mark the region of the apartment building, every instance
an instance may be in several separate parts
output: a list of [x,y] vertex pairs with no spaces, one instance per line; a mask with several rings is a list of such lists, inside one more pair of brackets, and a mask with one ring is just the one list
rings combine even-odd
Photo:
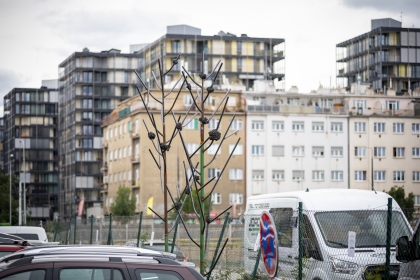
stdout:
[[246,164],[247,196],[253,195],[300,190],[327,188],[348,188],[348,142],[347,131],[348,125],[347,110],[344,105],[344,94],[335,90],[323,89],[307,94],[299,93],[297,88],[293,87],[287,92],[277,93],[267,84],[265,91],[262,84],[259,92],[248,92],[243,94],[247,101],[246,154],[247,152]]
[[7,174],[9,172],[4,169],[5,168],[4,163],[3,147],[4,135],[4,117],[0,117],[0,160],[1,172],[2,170],[3,174]]
[[[221,32],[213,36],[201,35],[201,29],[185,25],[167,26],[167,33],[152,43],[135,45],[130,46],[130,51],[140,54],[140,70],[143,81],[148,77],[152,77],[152,71],[159,77],[158,58],[162,59],[165,69],[169,69],[174,59],[180,54],[179,63],[173,67],[166,77],[165,83],[172,86],[181,76],[182,67],[192,73],[210,72],[217,64],[220,59],[223,64],[219,76],[215,84],[215,89],[228,88],[234,90],[236,86],[244,86],[248,89],[253,87],[254,81],[266,79],[276,81],[277,89],[284,89],[285,80],[285,40],[278,38],[260,38],[250,37],[245,34],[239,36],[229,33]],[[204,52],[205,58],[204,64],[202,58]],[[155,82],[151,81],[153,87]]]
[[359,76],[362,83],[366,82],[371,83],[373,90],[377,92],[386,92],[389,88],[395,90],[397,95],[408,94],[415,90],[419,90],[420,82],[420,28],[403,27],[401,22],[388,18],[371,20],[371,30],[368,32],[343,42],[336,45],[337,77],[337,84],[346,87],[350,88],[351,84],[357,82]]
[[40,88],[14,88],[4,96],[4,133],[3,147],[4,169],[5,173],[12,172],[22,184],[23,191],[26,187],[26,202],[28,214],[32,220],[52,220],[59,210],[58,165],[58,99],[57,80],[55,83],[47,82],[52,88],[44,86]]
[[[164,208],[160,172],[149,152],[151,149],[157,160],[157,153],[152,143],[148,137],[148,133],[143,121],[147,124],[149,130],[153,130],[147,114],[139,96],[134,96],[120,103],[110,116],[104,118],[102,127],[104,135],[103,154],[104,164],[102,168],[103,173],[102,192],[104,200],[104,212],[109,214],[111,205],[115,200],[116,194],[119,186],[131,187],[132,194],[137,200],[136,212],[148,213],[147,207],[152,205],[157,213],[162,214]],[[212,147],[205,152],[205,162],[208,163],[214,158],[213,162],[205,169],[205,183],[214,177],[220,176],[220,180],[211,198],[213,202],[212,212],[220,213],[228,207],[236,204],[238,214],[243,213],[245,209],[245,148],[245,116],[243,102],[240,93],[231,91],[225,114],[220,124],[219,130],[223,135],[235,113],[236,117],[227,134],[238,132],[226,139],[216,155],[217,146],[221,140],[217,141]],[[184,163],[188,164],[180,137],[176,136],[170,145],[170,149],[167,153],[167,170],[168,187],[173,195],[177,198],[176,184],[182,189],[186,186]],[[193,108],[184,125],[182,132],[188,153],[192,154],[200,146],[200,128],[199,115],[193,116],[199,111]],[[191,96],[187,90],[182,90],[173,108],[175,117],[181,116],[184,118],[192,103]],[[216,109],[226,92],[222,91],[216,91],[211,94],[205,107],[207,118]],[[161,126],[160,103],[150,101],[148,108],[153,115],[159,128]],[[210,130],[215,129],[220,119],[220,110],[205,128],[205,138]],[[169,115],[166,118],[166,129],[168,137],[173,133],[175,125],[173,117]],[[239,136],[241,140],[223,174],[221,172]],[[172,92],[167,98],[168,102],[175,100],[176,92]],[[193,164],[199,163],[199,154],[192,157]],[[205,188],[205,194],[209,193],[213,184]],[[169,207],[173,203],[168,196]],[[160,92],[151,91],[154,96]],[[191,177],[191,170],[186,173]]]
[[361,85],[360,95],[354,94],[348,94],[344,97],[349,107],[349,175],[351,188],[364,189],[375,189],[379,191],[388,191],[393,186],[404,186],[406,193],[414,192],[416,205],[420,205],[420,107],[419,96],[397,96],[395,90],[388,90],[388,95],[375,93],[370,87]]
[[59,142],[60,170],[60,212],[63,218],[67,218],[77,215],[84,217],[92,215],[98,216],[102,215],[101,205],[102,199],[100,195],[102,175],[100,169],[103,165],[102,150],[102,133],[101,129],[102,119],[114,110],[119,102],[137,93],[134,85],[138,82],[134,70],[137,69],[138,61],[136,54],[124,54],[115,49],[99,52],[91,52],[86,48],[81,52],[75,52],[59,64],[59,130],[60,138]]

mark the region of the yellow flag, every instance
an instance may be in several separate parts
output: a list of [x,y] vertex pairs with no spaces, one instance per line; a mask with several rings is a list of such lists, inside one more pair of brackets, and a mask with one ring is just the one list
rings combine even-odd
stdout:
[[148,206],[147,211],[147,215],[151,215],[154,213],[148,208],[152,208],[153,210],[153,199],[154,201],[153,197],[150,197],[147,203],[147,208]]

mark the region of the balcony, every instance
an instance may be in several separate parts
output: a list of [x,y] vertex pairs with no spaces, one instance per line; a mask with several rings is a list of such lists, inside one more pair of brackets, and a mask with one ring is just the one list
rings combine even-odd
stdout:
[[140,159],[139,156],[134,156],[136,157],[132,157],[131,160],[133,164],[135,163],[139,163]]
[[347,110],[343,107],[338,107],[324,108],[312,106],[290,106],[268,105],[247,105],[247,112],[255,112],[257,113],[262,112],[285,113],[317,114],[340,115],[347,115]]
[[133,138],[139,138],[139,133],[132,133],[131,136],[131,138],[135,139]]
[[102,166],[101,169],[102,173],[103,172],[108,170],[108,166],[106,161]]

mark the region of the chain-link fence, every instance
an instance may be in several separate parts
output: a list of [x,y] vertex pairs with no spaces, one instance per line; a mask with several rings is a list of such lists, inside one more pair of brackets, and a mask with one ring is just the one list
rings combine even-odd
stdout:
[[[270,210],[277,231],[278,253],[278,268],[276,277],[283,279],[397,279],[401,263],[396,260],[395,242],[401,236],[412,236],[412,230],[420,216],[420,211],[402,211],[398,208],[375,209],[351,211],[311,211],[287,208],[278,208]],[[211,263],[215,261],[215,252],[220,252],[226,239],[229,238],[210,279],[267,279],[263,259],[264,255],[256,244],[259,229],[260,215],[246,215],[239,219],[231,220],[225,223],[223,219],[219,224],[212,224],[206,228],[206,266],[211,268]],[[50,240],[66,244],[107,244],[135,246],[151,238],[152,231],[156,242],[163,240],[164,226],[161,220],[145,218],[138,217],[115,217],[76,219],[64,222],[53,222],[44,224]],[[171,243],[175,236],[175,242],[186,258],[198,267],[200,258],[200,249],[194,242],[199,243],[200,229],[198,220],[185,220],[187,231],[180,222],[176,229],[174,222],[169,223],[170,234],[169,239]],[[408,268],[420,280],[420,265]],[[410,263],[401,265],[401,270],[406,270]]]

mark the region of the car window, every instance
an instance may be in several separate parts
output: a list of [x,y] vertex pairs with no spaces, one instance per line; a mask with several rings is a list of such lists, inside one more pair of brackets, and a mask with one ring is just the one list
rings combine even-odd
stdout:
[[135,274],[137,278],[137,280],[183,280],[184,278],[180,275],[177,273],[173,271],[156,270],[140,269],[135,270]]
[[39,236],[37,234],[23,233],[15,233],[17,234],[13,234],[15,235],[22,238],[26,240],[39,240]]
[[45,279],[45,274],[46,274],[45,270],[33,270],[31,271],[27,271],[14,274],[4,278],[1,279],[5,280],[40,280]]
[[292,247],[293,233],[293,229],[291,226],[291,221],[293,214],[293,209],[291,208],[272,208],[271,211],[275,225],[276,225],[277,232],[279,245],[281,247]]
[[113,280],[124,280],[123,276],[120,270],[116,269],[110,270],[112,269],[92,268],[68,268],[60,270],[60,280],[111,280],[111,272],[113,272]]
[[2,257],[8,255],[12,253],[15,253],[13,252],[0,252],[0,257]]

